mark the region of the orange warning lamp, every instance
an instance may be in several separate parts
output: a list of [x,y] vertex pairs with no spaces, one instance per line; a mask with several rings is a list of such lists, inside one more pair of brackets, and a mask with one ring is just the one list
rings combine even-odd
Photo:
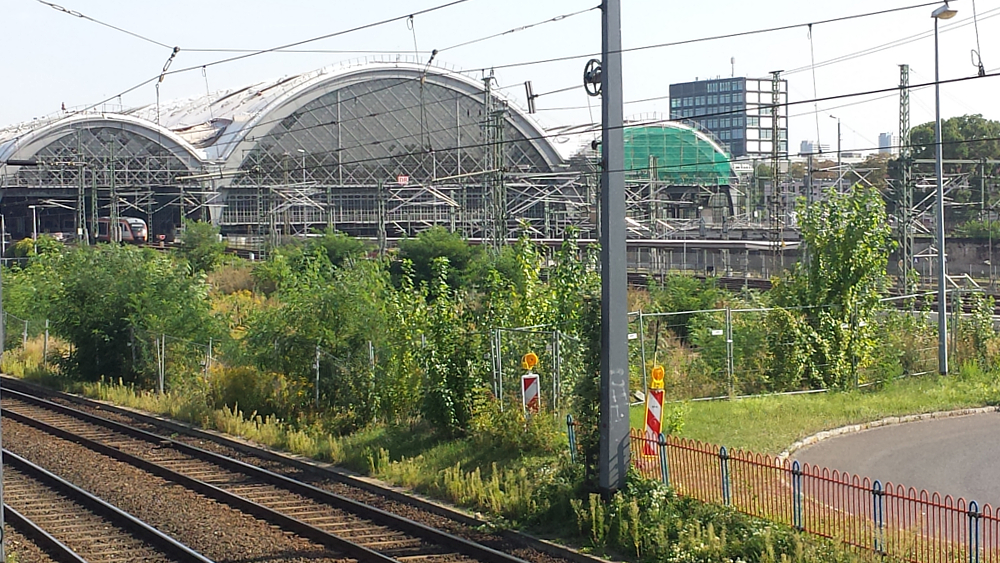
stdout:
[[522,368],[530,371],[538,364],[539,360],[538,356],[533,352],[529,352],[523,356],[522,361]]
[[650,384],[650,389],[664,389],[664,374],[665,376],[664,368],[660,365],[654,365],[651,371],[651,376],[652,380]]

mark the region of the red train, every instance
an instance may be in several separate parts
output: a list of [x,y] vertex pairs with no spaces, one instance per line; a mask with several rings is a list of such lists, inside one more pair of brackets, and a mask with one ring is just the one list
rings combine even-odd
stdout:
[[[149,236],[147,224],[143,219],[131,217],[120,217],[119,222],[121,233],[121,240],[123,243],[138,244],[147,244]],[[111,239],[109,231],[110,217],[98,218],[98,230],[96,240],[98,241],[109,242]]]

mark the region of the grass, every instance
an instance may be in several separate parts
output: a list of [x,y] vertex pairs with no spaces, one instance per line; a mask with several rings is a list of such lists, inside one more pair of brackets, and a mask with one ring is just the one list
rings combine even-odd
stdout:
[[[764,453],[779,453],[797,440],[821,431],[848,425],[873,421],[889,417],[1000,404],[1000,373],[986,373],[973,366],[962,366],[957,374],[944,377],[931,376],[897,381],[879,389],[792,396],[776,396],[723,401],[689,403],[685,405],[682,428],[676,435],[717,444]],[[638,428],[644,415],[642,406],[632,409],[632,424]]]

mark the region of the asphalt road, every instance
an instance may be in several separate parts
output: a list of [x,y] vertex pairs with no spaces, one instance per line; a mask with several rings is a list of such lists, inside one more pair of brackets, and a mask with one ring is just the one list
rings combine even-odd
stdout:
[[989,504],[995,507],[1000,506],[1000,413],[988,413],[959,417],[938,419],[887,426],[832,438],[795,452],[791,457],[801,462],[818,465],[876,479],[941,493]]

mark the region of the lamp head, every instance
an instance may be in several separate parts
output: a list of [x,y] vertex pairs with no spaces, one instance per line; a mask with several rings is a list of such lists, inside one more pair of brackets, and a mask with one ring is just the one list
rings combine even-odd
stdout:
[[935,9],[932,13],[932,18],[943,20],[951,19],[953,17],[957,14],[957,10],[950,7],[948,1],[946,0],[943,5]]

